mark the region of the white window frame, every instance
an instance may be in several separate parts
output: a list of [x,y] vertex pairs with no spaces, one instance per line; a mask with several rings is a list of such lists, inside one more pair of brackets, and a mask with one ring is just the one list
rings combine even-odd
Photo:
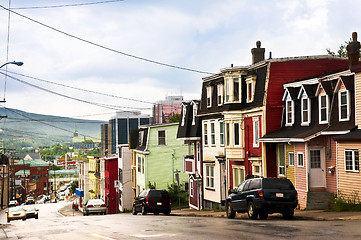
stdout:
[[252,118],[253,124],[253,147],[255,148],[259,148],[260,144],[259,145],[260,132],[259,117],[254,117]]
[[[359,150],[357,149],[345,149],[344,152],[344,159],[345,171],[348,172],[360,172],[359,154]],[[348,166],[346,156],[346,152],[351,152],[351,168],[348,168]],[[356,163],[357,160],[357,165]],[[356,153],[357,151],[357,155]]]
[[[282,145],[279,145],[277,149],[278,153],[278,160],[277,158],[278,166],[278,172],[279,176],[285,176],[286,174],[286,158],[285,160],[286,156],[286,150],[284,144],[280,144]],[[283,165],[281,165],[281,161],[280,163],[281,157],[280,159],[281,155],[280,149],[282,148],[283,150]],[[283,173],[280,172],[283,171]]]
[[[302,96],[301,99],[301,126],[309,126],[311,118],[311,111],[310,107],[311,107],[310,103],[310,99],[306,96]],[[307,109],[304,109],[304,100],[308,101],[307,102]],[[304,116],[304,112],[306,112],[307,110],[307,119],[308,117],[307,121],[305,121]]]
[[208,86],[206,87],[207,95],[207,108],[211,108],[212,106],[212,86]]
[[[304,157],[304,153],[302,152],[297,152],[297,166],[300,167],[304,167],[304,163],[305,161]],[[302,166],[300,163],[300,156],[302,156]]]
[[182,113],[181,126],[184,126],[185,122],[186,112],[186,107],[184,104],[182,107]]
[[224,121],[219,121],[219,131],[220,141],[220,145],[223,146],[225,145],[225,126]]
[[198,109],[197,103],[196,105],[194,102],[193,106],[193,110],[192,108],[193,112],[192,125],[195,125],[195,120],[197,115]]
[[[167,130],[165,129],[158,129],[157,132],[157,145],[160,146],[166,146],[167,144]],[[164,139],[165,143],[166,144],[159,144],[159,132],[162,132],[163,130],[165,134],[165,138],[164,136],[165,140]]]
[[[242,102],[241,86],[241,78],[235,77],[234,76],[232,83],[233,83],[233,89],[232,93],[233,97],[233,102]],[[238,100],[235,100],[235,84],[234,84],[237,80],[238,84]]]
[[[233,124],[233,146],[235,147],[239,147],[241,143],[241,131],[240,126],[241,128],[241,123],[237,122],[236,122],[234,123]],[[237,137],[236,135],[236,125],[238,125],[238,135]],[[236,136],[237,138],[238,140],[238,144],[236,144]]]
[[[294,122],[294,102],[291,98],[287,98],[286,101],[286,122],[285,126],[292,126]],[[289,103],[291,107],[290,112],[289,109]],[[289,119],[289,114],[291,114],[291,119]]]
[[[288,152],[288,162],[289,166],[295,166],[295,156],[294,152]],[[291,154],[293,157],[293,162],[291,162]]]
[[[349,121],[350,117],[350,102],[349,95],[350,95],[348,90],[344,89],[343,89],[338,92],[338,105],[339,109],[338,107],[339,113],[339,121]],[[347,111],[346,115],[347,114],[346,118],[342,118],[341,111],[341,106],[342,108],[341,101],[341,95],[342,93],[346,93],[346,105]]]
[[142,166],[141,171],[142,169],[141,173],[144,174],[145,172],[145,156],[140,157],[142,158]]
[[228,103],[232,102],[233,99],[232,98],[233,94],[231,94],[232,92],[232,88],[234,87],[231,87],[232,79],[233,78],[226,78],[225,81],[225,96],[224,103]]
[[215,146],[216,144],[216,128],[215,121],[211,121],[210,124],[210,129],[211,133],[210,131],[211,136],[210,138],[211,142],[211,146]]
[[[319,110],[319,124],[326,124],[328,123],[329,107],[329,99],[327,94],[325,93],[323,93],[319,95],[318,99],[319,107],[318,106]],[[322,109],[324,108],[321,108],[321,101],[322,97],[325,97],[326,99],[326,120],[322,120]]]
[[[247,92],[246,102],[249,103],[254,101],[255,85],[255,79],[256,77],[252,76],[254,77],[247,78],[246,81],[246,89],[247,87],[246,94]],[[251,92],[249,91],[249,87],[251,84]]]
[[204,122],[203,125],[203,140],[204,146],[208,146],[209,142],[208,139],[209,141],[208,136],[208,122]]
[[193,179],[190,179],[189,183],[190,185],[189,190],[190,192],[189,193],[190,197],[193,197],[194,195],[194,187],[193,183],[194,183]]
[[223,104],[223,84],[218,84],[217,87],[217,100],[218,106],[222,106]]
[[206,179],[205,184],[205,188],[211,189],[215,189],[215,180],[214,176],[215,170],[214,172],[215,165],[213,164],[207,164],[205,165],[206,169],[205,173]]
[[[235,188],[244,181],[246,176],[245,167],[236,165],[232,166],[233,171],[232,169],[233,181],[232,179],[233,183],[233,187]],[[238,171],[238,175],[240,179],[239,182],[236,183],[235,175],[235,171]],[[242,180],[242,175],[241,173],[243,170],[243,178]]]
[[225,123],[225,142],[226,146],[230,146],[230,136],[231,132],[230,127],[230,123],[226,122],[228,123]]

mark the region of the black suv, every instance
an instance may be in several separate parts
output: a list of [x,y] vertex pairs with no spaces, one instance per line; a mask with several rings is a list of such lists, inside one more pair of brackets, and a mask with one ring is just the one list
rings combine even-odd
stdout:
[[165,214],[166,215],[170,215],[171,209],[171,199],[169,196],[168,192],[165,190],[147,189],[142,191],[139,195],[139,196],[134,198],[135,200],[133,204],[133,215],[135,215],[139,212],[141,212],[143,216],[144,215],[150,212],[155,213],[153,214],[158,214],[161,212]]
[[267,219],[268,214],[277,213],[282,213],[284,219],[292,219],[294,215],[294,209],[298,206],[297,192],[289,179],[283,178],[255,178],[253,179],[249,179],[240,184],[236,189],[232,190],[226,201],[226,213],[228,218],[234,218],[237,212],[242,213],[247,212],[250,219],[257,219],[259,214],[260,219]]

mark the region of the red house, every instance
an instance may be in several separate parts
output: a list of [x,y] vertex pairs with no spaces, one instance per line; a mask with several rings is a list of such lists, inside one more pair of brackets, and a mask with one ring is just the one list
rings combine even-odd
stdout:
[[105,202],[107,206],[107,213],[110,214],[114,214],[118,212],[119,210],[119,200],[118,202],[119,197],[119,193],[117,192],[117,188],[115,188],[115,181],[118,181],[118,158],[116,157],[106,157],[108,158],[104,158],[105,170],[104,169],[105,185]]

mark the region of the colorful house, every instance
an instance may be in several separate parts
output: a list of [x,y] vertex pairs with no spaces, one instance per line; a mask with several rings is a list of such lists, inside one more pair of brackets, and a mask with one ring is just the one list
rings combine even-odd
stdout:
[[118,212],[119,210],[119,194],[118,190],[115,186],[115,181],[118,181],[118,157],[116,156],[114,157],[105,157],[104,160],[104,174],[105,196],[105,202],[107,206],[107,213],[110,214],[114,214]]

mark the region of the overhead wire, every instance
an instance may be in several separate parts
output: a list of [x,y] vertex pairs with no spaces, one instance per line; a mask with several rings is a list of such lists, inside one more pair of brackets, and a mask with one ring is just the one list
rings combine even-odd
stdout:
[[[8,62],[9,50],[10,34],[10,18],[11,16],[10,11],[8,11],[8,18],[7,35],[7,41],[6,58],[6,63]],[[7,75],[5,75],[4,86],[4,94],[3,98],[5,102],[6,91],[7,85]],[[5,71],[7,72],[8,67],[9,66],[5,65]],[[9,0],[9,10],[10,8],[11,4],[11,0]]]
[[198,73],[210,75],[214,75],[216,73],[205,72],[207,71],[202,71],[185,67],[183,67],[166,63],[146,58],[127,53],[107,47],[97,43],[85,39],[63,31],[34,19],[7,8],[1,5],[0,4],[0,8],[7,10],[14,14],[45,27],[62,34],[72,38],[89,44],[109,51],[133,58],[143,61],[163,66],[171,68]]
[[104,1],[90,2],[84,3],[66,4],[58,5],[40,6],[22,7],[9,8],[12,9],[20,10],[35,9],[44,9],[55,8],[72,7],[84,6],[91,5],[105,4],[108,3],[121,2],[125,0],[110,0],[108,1]]

